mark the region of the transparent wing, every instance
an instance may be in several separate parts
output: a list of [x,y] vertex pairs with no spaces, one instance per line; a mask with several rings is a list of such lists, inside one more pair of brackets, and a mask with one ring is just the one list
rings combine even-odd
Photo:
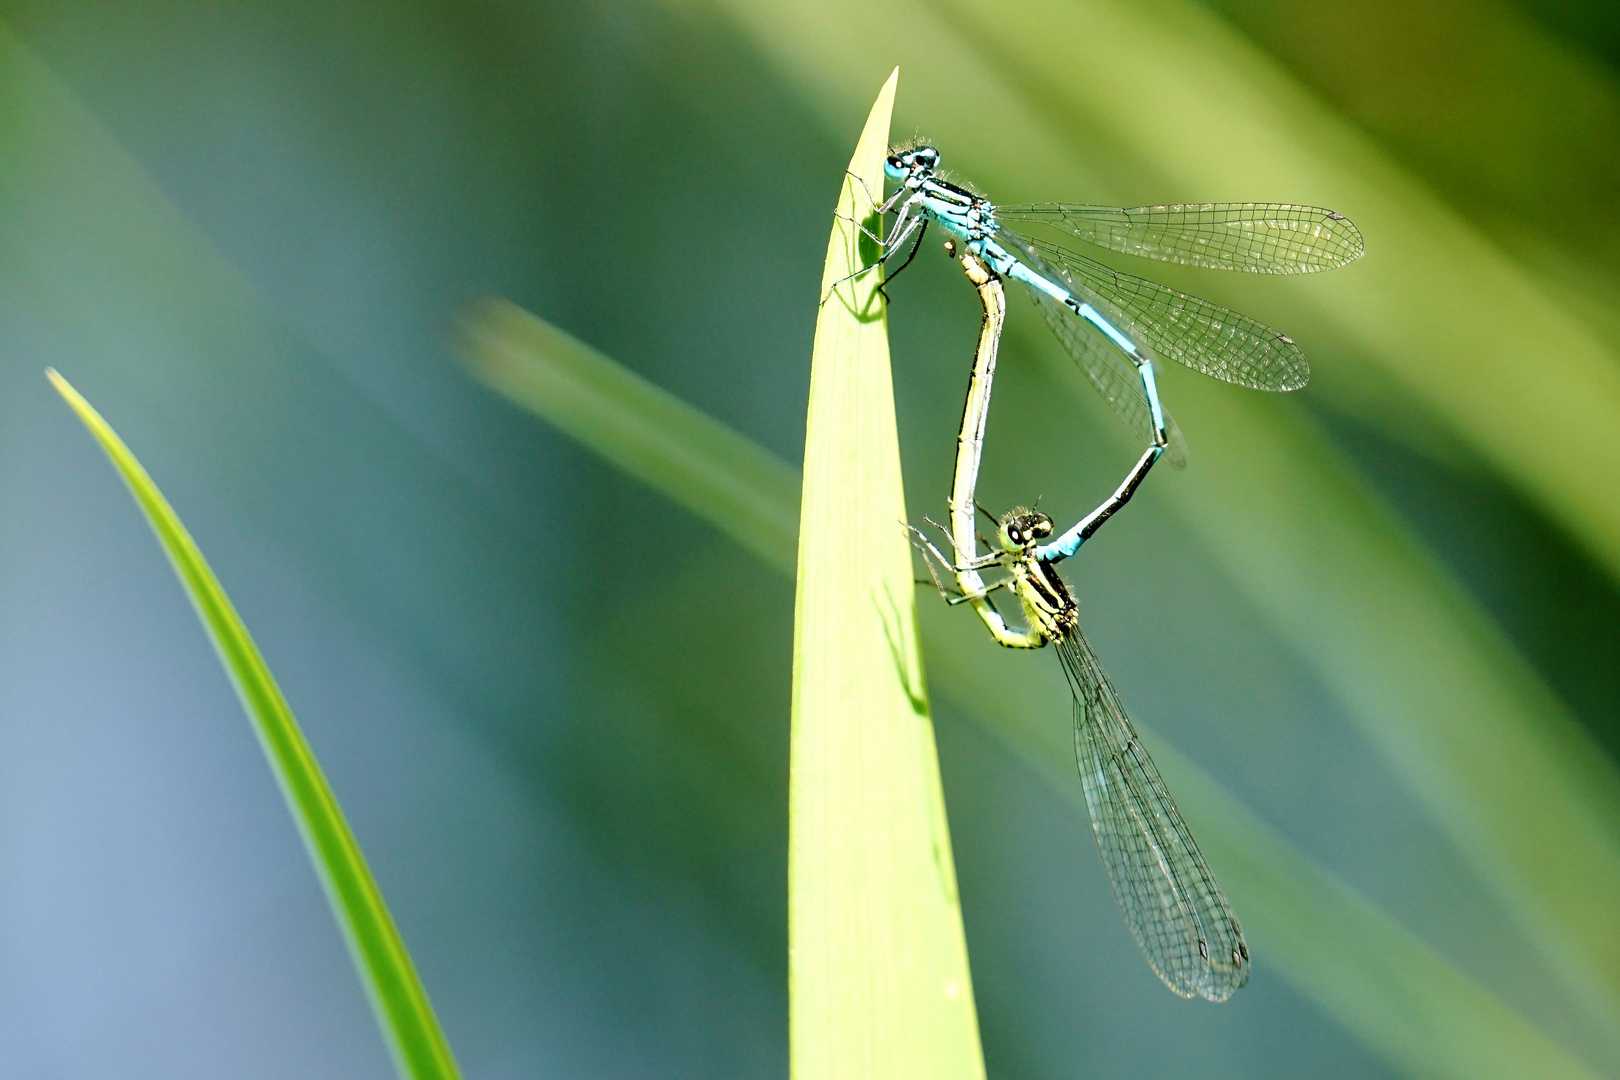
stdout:
[[1120,208],[1078,204],[1044,204],[996,207],[998,221],[1043,224],[1069,233],[1082,240],[1118,252],[1206,268],[1277,274],[1312,273],[1342,266],[1362,256],[1365,247],[1359,230],[1346,217],[1322,208],[1276,203],[1203,203]]
[[[1046,294],[1034,289],[1025,289],[1060,342],[1092,384],[1133,432],[1148,445],[1155,440],[1149,404],[1134,362],[1094,326]],[[1176,424],[1166,412],[1166,423],[1169,442],[1164,458],[1179,469],[1189,462],[1186,444]],[[1021,244],[1013,250],[1037,272],[1062,282],[1063,275],[1047,266],[1036,252]],[[1104,317],[1129,332],[1130,320],[1101,298],[1081,293]],[[1002,240],[1022,240],[1004,233]]]
[[1223,1001],[1248,981],[1250,962],[1240,926],[1126,714],[1094,651],[1078,629],[1055,644],[1075,695],[1075,740],[1077,760],[1094,832],[1116,897],[1129,927],[1153,970],[1177,995]]
[[1261,390],[1283,391],[1301,388],[1309,381],[1309,366],[1301,350],[1289,337],[1253,319],[1176,290],[1117,271],[1058,246],[1001,230],[997,237],[1005,244],[1016,238],[1019,249],[1037,251],[1058,273],[1057,280],[1083,297],[1100,296],[1114,309],[1122,312],[1156,353],[1223,381]]

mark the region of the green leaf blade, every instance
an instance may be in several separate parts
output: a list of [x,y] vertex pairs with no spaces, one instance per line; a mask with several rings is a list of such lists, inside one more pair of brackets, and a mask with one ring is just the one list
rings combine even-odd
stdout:
[[876,269],[855,277],[871,253],[854,221],[872,217],[868,192],[880,190],[897,71],[874,104],[845,181],[829,248],[812,362],[799,536],[789,793],[789,922],[790,1074],[797,1080],[921,1076],[978,1080],[984,1072],[932,725],[925,698],[910,555],[901,526],[905,514],[884,314]]
[[143,467],[102,416],[57,372],[48,369],[47,376],[100,445],[135,498],[181,582],[249,716],[340,925],[400,1074],[413,1080],[460,1080],[458,1071],[427,996],[360,849],[286,701],[247,630],[192,538]]

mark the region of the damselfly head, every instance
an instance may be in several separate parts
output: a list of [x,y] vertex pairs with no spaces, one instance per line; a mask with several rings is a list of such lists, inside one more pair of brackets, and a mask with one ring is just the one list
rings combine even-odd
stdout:
[[1049,516],[1041,512],[1020,507],[1011,511],[1002,517],[998,532],[998,539],[1003,549],[1009,552],[1024,552],[1053,534],[1053,523]]
[[939,161],[939,153],[934,147],[924,145],[898,149],[889,155],[885,163],[885,173],[890,179],[898,182],[911,181],[915,182],[924,179],[936,169]]

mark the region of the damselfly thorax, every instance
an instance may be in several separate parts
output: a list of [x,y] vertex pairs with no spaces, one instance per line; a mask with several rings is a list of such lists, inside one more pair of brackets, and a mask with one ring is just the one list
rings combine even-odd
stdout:
[[1053,527],[1050,517],[1040,512],[1017,508],[1000,518],[998,537],[1010,578],[1009,586],[1019,600],[1027,625],[1047,641],[1062,640],[1079,627],[1078,606],[1054,563],[1040,560],[1035,552],[1038,545],[1052,534]]

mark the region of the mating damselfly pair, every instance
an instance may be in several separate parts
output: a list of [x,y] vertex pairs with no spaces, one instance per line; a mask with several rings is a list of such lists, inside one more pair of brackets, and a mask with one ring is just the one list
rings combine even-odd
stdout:
[[[955,557],[949,559],[919,531],[911,531],[936,584],[952,603],[970,603],[1000,645],[1017,648],[1055,647],[1072,692],[1076,760],[1097,842],[1125,920],[1153,970],[1178,995],[1223,1001],[1248,981],[1250,959],[1240,926],[1080,626],[1078,605],[1056,569],[1129,500],[1154,463],[1167,452],[1178,465],[1186,460],[1185,444],[1160,400],[1153,365],[1166,356],[1226,382],[1275,392],[1302,388],[1310,375],[1303,354],[1293,340],[1253,320],[1167,287],[1122,273],[1052,242],[1013,233],[1006,222],[1047,227],[1117,252],[1207,268],[1278,274],[1310,273],[1346,265],[1363,254],[1362,237],[1343,215],[1319,208],[1273,203],[1214,203],[1122,208],[1067,204],[1002,207],[938,175],[939,151],[921,144],[890,153],[884,171],[899,189],[876,209],[896,216],[878,260],[885,262],[912,241],[909,264],[931,223],[944,229],[983,305],[984,316],[963,416],[946,533]],[[1113,495],[1055,539],[1050,516],[1020,507],[998,518],[993,550],[981,556],[975,527],[976,487],[1005,306],[1002,279],[1019,280],[1069,355],[1147,447]],[[1016,596],[1026,626],[1010,626],[992,600],[998,589]],[[934,571],[936,561],[955,577],[954,594]],[[1005,575],[987,583],[987,570]]]

